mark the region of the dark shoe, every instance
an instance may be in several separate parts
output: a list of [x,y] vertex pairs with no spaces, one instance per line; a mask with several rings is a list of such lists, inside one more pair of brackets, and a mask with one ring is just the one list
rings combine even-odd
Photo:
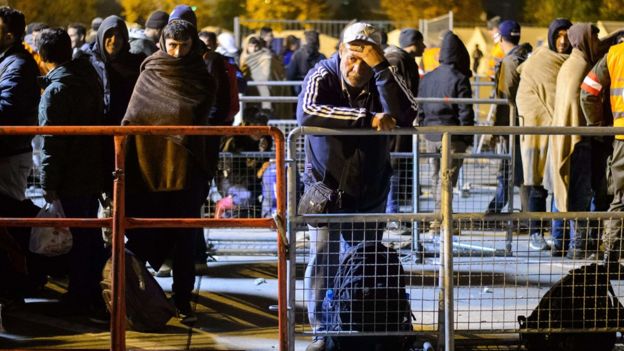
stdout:
[[534,233],[530,235],[529,246],[530,248],[534,250],[545,251],[550,249],[549,245],[547,243],[542,235],[538,233]]
[[87,319],[91,322],[98,324],[103,324],[108,325],[110,322],[110,315],[107,309],[103,306],[99,307],[90,309],[87,315]]
[[312,343],[307,346],[305,351],[324,351],[325,349],[325,342],[324,338],[320,337],[318,338],[316,338]]
[[181,304],[176,303],[176,306],[177,316],[181,323],[186,324],[192,324],[198,321],[197,316],[191,307],[190,301],[185,303],[179,303]]
[[584,259],[588,258],[591,254],[589,251],[582,248],[577,245],[578,246],[572,247],[570,248],[566,254],[566,258],[571,260],[578,259]]

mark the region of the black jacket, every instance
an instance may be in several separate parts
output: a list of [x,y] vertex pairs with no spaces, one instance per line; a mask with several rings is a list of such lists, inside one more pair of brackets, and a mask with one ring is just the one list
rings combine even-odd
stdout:
[[[102,125],[104,116],[103,91],[96,72],[87,59],[83,58],[74,60],[56,68],[41,80],[41,84],[44,89],[39,106],[39,125],[44,126],[57,126],[61,125],[88,126]],[[81,195],[96,194],[102,190],[102,161],[100,156],[102,151],[102,137],[86,136],[44,136],[44,141],[42,163],[42,189],[55,191],[60,195]]]
[[[310,46],[306,44],[295,52],[286,68],[286,74],[287,80],[296,81],[304,79],[309,70],[313,68],[319,61],[326,59],[325,55],[319,52],[317,47],[310,47]],[[298,86],[294,88],[296,94],[299,94],[302,88]]]
[[[11,47],[0,56],[0,125],[12,126],[23,125],[37,125],[37,109],[40,93],[37,81],[39,70],[33,58],[24,48],[21,43]],[[10,156],[32,151],[31,142],[33,136],[1,136],[0,141],[0,157]]]
[[[340,129],[349,128],[371,130],[371,120],[375,113],[385,112],[395,117],[400,127],[411,127],[415,115],[416,105],[405,92],[407,88],[397,81],[386,60],[373,68],[374,76],[363,92],[351,102],[347,93],[343,86],[343,80],[340,70],[340,57],[336,54],[329,59],[321,61],[309,72],[304,81],[297,108],[298,125]],[[389,180],[392,173],[389,151],[390,136],[317,136],[309,135],[306,139],[306,150],[307,166],[315,180],[325,180],[335,187],[343,179],[343,207],[360,213],[374,207],[385,200],[389,187]]]
[[[445,35],[440,52],[440,66],[431,72],[425,75],[420,84],[418,97],[455,98],[471,98],[472,94],[470,82],[470,70],[468,53],[464,45],[456,35],[450,32]],[[418,121],[420,126],[469,126],[474,125],[474,115],[473,106],[468,104],[423,103],[418,113]],[[426,135],[427,139],[439,141],[441,137],[440,135]],[[472,141],[472,137],[464,139],[468,142]]]
[[418,92],[420,77],[418,67],[414,58],[408,54],[405,50],[395,46],[390,46],[384,50],[384,55],[392,67],[396,67],[398,76],[399,75],[404,79],[406,84],[414,96],[418,96]]

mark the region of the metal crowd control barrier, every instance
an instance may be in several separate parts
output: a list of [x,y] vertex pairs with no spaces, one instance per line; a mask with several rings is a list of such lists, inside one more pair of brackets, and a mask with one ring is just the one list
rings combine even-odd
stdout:
[[[0,226],[21,227],[44,227],[48,226],[79,227],[112,227],[112,259],[113,265],[111,322],[110,327],[111,337],[110,350],[122,351],[126,349],[125,333],[126,329],[125,296],[125,271],[124,234],[126,229],[143,228],[197,228],[210,227],[268,228],[277,230],[278,254],[278,282],[279,350],[288,350],[287,327],[287,287],[286,282],[287,264],[287,245],[284,221],[286,208],[285,197],[286,186],[285,179],[284,135],[277,128],[267,127],[198,127],[194,126],[184,127],[141,126],[125,127],[87,127],[65,126],[43,127],[10,127],[2,126],[0,130],[0,135],[110,135],[114,136],[115,156],[115,164],[113,196],[113,217],[100,219],[78,218],[47,219],[37,218],[0,218]],[[240,219],[184,218],[130,218],[125,216],[125,147],[127,137],[131,135],[182,135],[220,136],[225,135],[271,135],[275,142],[277,168],[276,173],[277,215],[273,218]]]
[[[415,318],[412,323],[417,332],[358,332],[357,335],[399,335],[409,334],[438,339],[438,350],[455,351],[456,332],[468,337],[496,333],[530,335],[550,333],[612,333],[613,337],[624,329],[623,311],[617,309],[617,301],[606,303],[607,297],[593,297],[597,290],[607,290],[604,284],[597,281],[605,275],[588,264],[602,262],[599,245],[588,241],[583,249],[585,254],[566,258],[559,252],[548,253],[527,247],[530,240],[517,226],[514,230],[513,245],[514,257],[494,257],[487,255],[473,255],[456,259],[458,251],[475,242],[497,243],[501,239],[479,232],[480,224],[489,221],[508,221],[516,224],[523,220],[537,221],[549,226],[553,220],[571,221],[570,226],[564,223],[564,230],[582,232],[599,236],[608,225],[617,229],[621,236],[624,229],[624,212],[508,213],[489,215],[482,213],[456,213],[453,208],[453,193],[449,170],[453,158],[457,156],[451,152],[451,136],[456,135],[557,135],[612,136],[624,133],[624,128],[576,127],[424,127],[386,132],[377,132],[370,130],[334,130],[301,126],[288,135],[288,230],[290,243],[288,332],[292,341],[296,334],[354,336],[353,332],[331,332],[315,330],[307,326],[306,312],[298,316],[295,308],[319,302],[308,297],[313,285],[298,281],[296,263],[309,263],[306,257],[297,256],[294,248],[304,246],[313,247],[316,243],[306,237],[302,224],[340,224],[345,233],[351,224],[364,222],[372,228],[389,221],[396,221],[417,223],[432,220],[442,220],[437,245],[440,254],[425,262],[417,262],[410,259],[401,261],[406,273],[406,288]],[[358,214],[300,215],[296,213],[295,184],[289,180],[294,179],[296,147],[295,139],[303,135],[359,136],[429,134],[442,134],[441,166],[442,184],[442,202],[440,211],[429,214]],[[533,324],[522,326],[518,323],[520,315],[527,318],[560,278],[580,267],[596,270],[586,275],[573,275],[571,279],[576,279],[577,288],[563,285],[563,289],[574,289],[562,295],[556,293],[533,319]],[[573,305],[596,306],[581,310],[582,317],[555,309]],[[610,270],[607,280],[623,281],[624,268],[618,265]],[[624,284],[612,282],[614,298],[624,296]],[[401,247],[392,245],[385,232],[382,241],[386,246],[395,248],[404,257]],[[566,233],[561,239],[565,245],[572,234]],[[616,311],[609,312],[608,304],[614,304]],[[314,229],[309,228],[311,239]]]

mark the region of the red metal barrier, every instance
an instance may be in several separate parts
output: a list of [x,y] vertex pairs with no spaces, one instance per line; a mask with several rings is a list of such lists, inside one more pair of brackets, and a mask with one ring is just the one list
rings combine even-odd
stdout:
[[277,225],[273,219],[243,219],[181,218],[163,219],[141,218],[126,218],[125,211],[125,143],[128,135],[199,135],[212,136],[237,135],[272,136],[275,142],[276,158],[276,196],[278,221],[285,222],[286,200],[285,157],[284,149],[285,139],[283,133],[275,127],[190,127],[170,126],[87,127],[69,126],[29,127],[24,126],[0,127],[0,135],[114,135],[115,163],[113,197],[113,211],[112,218],[98,219],[71,218],[55,219],[23,218],[0,218],[0,226],[13,227],[42,227],[49,226],[84,227],[112,227],[112,260],[113,278],[112,285],[113,295],[110,330],[111,334],[111,349],[115,351],[125,351],[125,262],[124,233],[126,229],[137,228],[169,227],[184,228],[223,227],[246,228],[263,228],[276,229],[278,246],[278,310],[279,350],[286,351],[288,347],[287,332],[287,277],[286,273],[287,243],[282,239],[286,237],[284,226]]

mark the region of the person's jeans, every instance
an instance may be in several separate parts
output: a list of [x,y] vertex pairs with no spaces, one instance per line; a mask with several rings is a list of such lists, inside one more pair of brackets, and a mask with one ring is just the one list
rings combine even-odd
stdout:
[[[546,201],[548,193],[543,186],[526,186],[529,195],[528,204],[528,212],[546,212]],[[544,230],[544,225],[540,219],[535,219],[530,221],[530,234],[534,234],[536,233],[543,236]]]
[[[309,258],[304,277],[304,292],[310,324],[314,332],[327,330],[327,326],[323,323],[324,319],[322,305],[327,289],[333,286],[333,282],[343,255],[351,247],[363,241],[381,241],[383,234],[383,224],[375,222],[371,223],[333,223],[326,227],[317,228],[309,226],[310,244]],[[384,202],[358,213],[381,213],[385,210],[386,202]],[[345,209],[337,213],[350,213],[354,211]]]
[[[592,164],[591,145],[589,141],[584,140],[576,144],[575,148],[571,157],[570,172],[568,191],[568,211],[573,212],[586,211],[590,210],[592,199],[592,195],[591,168],[587,166]],[[572,248],[573,243],[580,238],[585,240],[587,237],[589,224],[587,220],[583,219],[576,219],[569,222],[569,242],[570,244],[566,243],[564,224],[562,220],[554,220],[552,226],[552,236],[555,246],[564,248]],[[555,204],[553,202],[553,212],[558,212]]]
[[[507,204],[509,200],[509,189],[511,178],[511,167],[513,166],[514,174],[513,181],[513,185],[521,187],[521,207],[523,210],[528,208],[528,192],[522,188],[523,178],[523,172],[519,138],[515,137],[515,156],[512,163],[512,160],[502,159],[497,176],[497,186],[494,198],[490,202],[488,206],[487,212],[492,213],[500,213]],[[503,136],[503,144],[506,149],[502,152],[507,152],[506,150],[509,143],[509,136]],[[508,212],[513,212],[513,209],[508,209]]]

